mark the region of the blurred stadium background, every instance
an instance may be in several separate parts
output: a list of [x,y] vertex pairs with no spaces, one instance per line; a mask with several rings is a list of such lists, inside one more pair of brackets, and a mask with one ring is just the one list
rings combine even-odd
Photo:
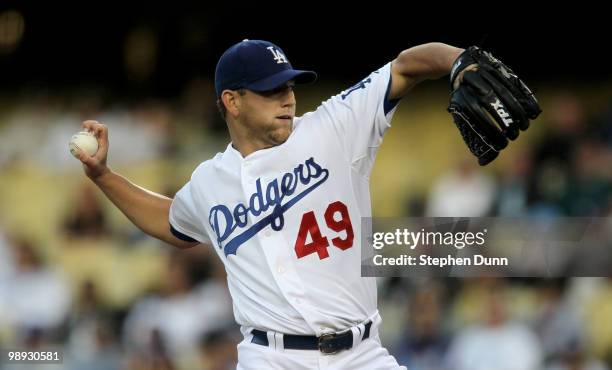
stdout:
[[[230,140],[215,109],[213,79],[216,60],[229,45],[244,38],[269,39],[282,47],[295,67],[318,70],[320,83],[297,89],[298,111],[304,113],[393,58],[400,50],[427,41],[440,41],[464,47],[486,40],[484,46],[516,70],[536,91],[545,113],[488,168],[477,168],[445,110],[448,97],[446,81],[426,82],[403,100],[382,146],[371,180],[375,216],[612,216],[612,75],[597,36],[606,24],[595,22],[580,29],[567,26],[582,19],[579,11],[550,29],[524,17],[521,29],[509,35],[470,28],[453,27],[449,18],[430,12],[376,14],[367,9],[340,15],[312,9],[295,16],[256,7],[206,6],[187,8],[130,4],[115,8],[92,4],[72,5],[11,3],[2,1],[0,13],[0,348],[62,348],[65,355],[63,369],[235,369],[235,345],[240,337],[233,319],[223,268],[211,252],[202,248],[179,252],[142,234],[92,186],[68,152],[67,141],[85,119],[95,119],[110,126],[110,166],[136,183],[170,196],[185,183],[196,165],[224,148]],[[612,278],[564,278],[560,279],[380,279],[379,301],[383,318],[382,341],[411,370],[612,369]]]

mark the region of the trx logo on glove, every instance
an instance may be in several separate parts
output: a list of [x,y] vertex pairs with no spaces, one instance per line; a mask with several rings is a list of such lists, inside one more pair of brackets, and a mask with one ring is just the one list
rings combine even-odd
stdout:
[[513,121],[510,117],[509,113],[506,111],[503,105],[497,97],[495,102],[491,104],[501,118],[505,125],[508,127]]

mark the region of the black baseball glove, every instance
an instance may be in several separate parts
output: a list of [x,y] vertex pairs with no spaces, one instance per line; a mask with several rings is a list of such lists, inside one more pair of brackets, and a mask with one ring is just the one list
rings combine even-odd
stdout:
[[[529,127],[529,120],[535,119],[541,112],[539,104],[531,90],[504,64],[489,53],[482,50],[476,46],[472,46],[464,51],[454,63],[451,72],[451,95],[448,109],[465,142],[469,149],[478,159],[479,164],[483,166],[493,161],[508,144],[508,139],[515,140],[519,134],[519,130],[524,131]],[[470,67],[464,73],[461,82],[456,83],[457,77],[466,67]]]

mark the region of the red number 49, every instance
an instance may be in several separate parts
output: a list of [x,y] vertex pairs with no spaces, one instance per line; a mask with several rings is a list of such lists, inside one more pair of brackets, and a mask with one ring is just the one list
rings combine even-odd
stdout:
[[[296,257],[301,258],[316,252],[321,260],[330,256],[327,250],[329,246],[328,239],[321,234],[314,212],[311,211],[304,214],[299,229],[295,245]],[[346,237],[343,239],[339,237],[332,238],[332,244],[340,249],[345,250],[353,246],[354,233],[347,206],[339,201],[330,204],[326,210],[324,215],[327,226],[332,230],[338,232],[346,231]],[[312,240],[310,243],[305,243],[309,234]],[[340,219],[335,218],[339,213]]]

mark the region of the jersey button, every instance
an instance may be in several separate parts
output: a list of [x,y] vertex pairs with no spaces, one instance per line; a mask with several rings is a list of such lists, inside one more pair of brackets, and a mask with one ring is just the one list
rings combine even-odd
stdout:
[[280,265],[278,265],[277,270],[279,274],[284,274],[285,272],[286,271],[284,266]]
[[266,237],[270,237],[271,236],[271,232],[270,230],[266,230],[264,233],[264,234]]

